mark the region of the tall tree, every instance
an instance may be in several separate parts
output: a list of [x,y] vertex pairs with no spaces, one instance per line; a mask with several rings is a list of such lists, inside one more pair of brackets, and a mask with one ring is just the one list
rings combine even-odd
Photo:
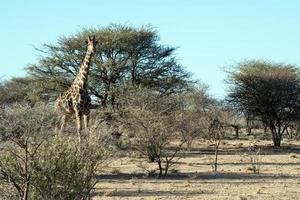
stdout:
[[283,133],[284,133],[291,122],[300,118],[300,81],[299,70],[295,66],[254,60],[239,64],[229,75],[229,82],[231,85],[231,90],[228,97],[229,102],[237,108],[244,111],[264,123],[271,131],[273,138],[274,146],[280,146]]
[[[163,94],[175,93],[182,90],[188,84],[190,75],[176,60],[174,56],[175,48],[166,46],[160,44],[160,39],[155,30],[150,27],[143,27],[137,28],[119,25],[111,25],[106,27],[84,29],[76,34],[68,37],[61,37],[56,44],[45,44],[37,50],[42,53],[38,63],[27,66],[27,71],[32,75],[47,82],[50,87],[44,89],[52,96],[56,96],[58,92],[63,90],[69,85],[76,75],[78,71],[83,58],[85,49],[84,42],[88,35],[95,35],[96,39],[99,43],[96,49],[96,54],[90,70],[89,91],[95,104],[104,106],[109,105],[115,105],[119,90],[126,84],[141,85],[141,86],[153,89]],[[59,86],[53,90],[53,85]]]

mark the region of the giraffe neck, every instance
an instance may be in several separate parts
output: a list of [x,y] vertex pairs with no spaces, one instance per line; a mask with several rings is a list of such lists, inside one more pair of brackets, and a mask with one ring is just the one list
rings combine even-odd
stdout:
[[76,77],[72,85],[75,86],[79,87],[79,89],[86,89],[87,87],[87,83],[88,79],[89,69],[91,61],[92,56],[93,56],[91,51],[87,50],[85,57],[82,64],[80,68],[79,74]]

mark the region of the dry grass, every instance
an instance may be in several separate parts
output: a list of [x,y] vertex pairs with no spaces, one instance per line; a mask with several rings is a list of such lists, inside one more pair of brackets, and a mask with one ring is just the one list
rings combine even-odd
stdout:
[[[292,147],[283,147],[279,149],[272,148],[270,141],[258,141],[256,144],[261,148],[260,169],[260,174],[255,174],[250,170],[251,164],[247,152],[249,141],[245,140],[234,141],[228,140],[221,145],[219,173],[212,173],[209,162],[212,152],[207,145],[196,143],[193,147],[192,151],[185,155],[175,166],[176,170],[167,177],[159,179],[154,176],[144,176],[145,170],[139,167],[141,161],[151,169],[156,165],[147,162],[146,159],[118,158],[114,159],[110,167],[106,171],[99,175],[99,182],[96,186],[95,195],[93,199],[97,200],[104,199],[127,199],[131,200],[138,199],[150,200],[159,199],[235,199],[243,200],[256,199],[300,199],[300,142],[284,141],[283,145],[287,145]],[[120,173],[111,173],[115,168],[120,169]]]

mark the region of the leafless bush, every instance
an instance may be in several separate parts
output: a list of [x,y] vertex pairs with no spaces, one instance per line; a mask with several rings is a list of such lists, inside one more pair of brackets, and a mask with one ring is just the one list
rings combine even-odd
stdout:
[[[144,155],[147,156],[150,162],[157,162],[160,176],[166,175],[176,156],[186,142],[181,136],[176,129],[176,115],[180,105],[176,96],[162,96],[146,89],[135,91],[133,96],[128,95],[128,105],[124,111],[125,116],[126,115],[124,123],[125,123],[127,128],[133,135],[131,142],[132,148]],[[180,143],[173,143],[176,139]]]
[[191,151],[192,144],[197,138],[201,137],[203,129],[204,124],[203,115],[201,115],[188,111],[183,111],[176,114],[176,123],[174,123],[176,130],[181,134],[181,138],[185,141],[186,141],[187,151]]
[[228,124],[226,117],[226,112],[224,112],[221,108],[216,105],[212,105],[205,113],[206,114],[205,118],[206,128],[203,137],[207,140],[213,145],[214,149],[214,158],[212,164],[212,168],[214,172],[217,172],[218,163],[218,159],[219,149],[221,142],[224,138],[225,134],[225,128],[226,124]]
[[206,111],[210,108],[214,101],[214,100],[207,95],[206,87],[202,86],[194,89],[183,94],[179,97],[181,102],[183,102],[183,105],[181,109],[177,111],[176,119],[176,123],[175,123],[177,131],[181,133],[182,138],[186,141],[188,151],[192,149],[191,148],[192,144],[195,139],[203,137],[204,132],[207,127],[206,121],[205,119],[206,115]]
[[132,143],[132,147],[144,155],[148,157],[149,161],[157,163],[159,168],[159,175],[167,175],[169,169],[172,164],[172,162],[176,155],[181,149],[185,141],[181,139],[179,143],[180,144],[172,145],[173,149],[169,148],[172,140],[174,140],[178,135],[173,128],[173,126],[168,116],[163,116],[159,113],[154,112],[147,110],[132,109],[130,115],[130,120],[132,120],[131,127],[135,134]]
[[256,142],[251,142],[250,146],[248,148],[248,156],[250,160],[251,166],[251,167],[247,168],[250,170],[254,172],[252,173],[258,174],[260,173],[261,161],[261,149],[254,143]]

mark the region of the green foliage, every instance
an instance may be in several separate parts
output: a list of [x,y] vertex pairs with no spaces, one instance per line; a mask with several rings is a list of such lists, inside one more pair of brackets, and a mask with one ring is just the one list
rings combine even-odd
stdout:
[[246,77],[252,76],[256,76],[273,77],[285,74],[287,75],[290,74],[298,75],[299,77],[299,71],[295,66],[287,64],[278,63],[274,63],[265,61],[257,60],[250,60],[248,61],[242,62],[237,65],[238,66],[234,67],[234,70],[229,73],[230,80],[233,81],[241,81]]
[[189,84],[189,80],[190,74],[185,71],[182,66],[177,63],[174,55],[175,48],[161,45],[160,40],[156,32],[153,28],[149,27],[134,28],[134,27],[118,25],[113,25],[106,27],[84,29],[71,37],[61,37],[56,44],[45,44],[38,50],[43,54],[38,63],[27,67],[27,72],[42,81],[47,82],[47,84],[43,84],[44,91],[50,96],[56,97],[58,91],[63,91],[69,86],[74,78],[77,74],[86,50],[85,41],[88,35],[95,35],[98,43],[90,71],[89,82],[89,91],[95,103],[99,103],[104,107],[107,105],[115,105],[119,90],[126,84],[139,85],[153,89],[162,93],[170,93],[179,92]]
[[290,124],[300,118],[300,75],[299,70],[295,66],[257,61],[250,61],[238,65],[229,75],[231,85],[231,89],[228,100],[234,107],[242,111],[248,115],[252,116],[261,121],[272,131],[274,146],[280,146],[282,135]]
[[9,139],[10,137],[14,138],[18,138],[23,140],[29,137],[32,138],[38,135],[44,137],[46,137],[53,133],[54,128],[57,123],[58,119],[57,115],[52,108],[42,103],[40,103],[33,107],[28,106],[30,105],[25,105],[15,104],[8,108],[3,111],[0,115],[0,138],[3,140]]
[[26,78],[13,78],[7,81],[3,82],[0,86],[0,107],[4,108],[5,107],[10,106],[16,103],[23,104],[25,103],[31,106],[35,105],[38,102],[45,101],[49,100],[47,95],[44,91],[43,88],[45,83],[36,78],[24,77]]
[[[64,138],[52,137],[37,146],[31,146],[27,148],[16,145],[12,142],[5,144],[5,148],[1,150],[0,163],[0,182],[4,187],[13,191],[11,188],[13,186],[15,190],[19,191],[19,197],[23,197],[25,189],[24,187],[26,182],[24,180],[29,181],[28,195],[29,199],[74,199],[78,198],[89,197],[93,188],[96,183],[95,174],[99,165],[106,159],[109,152],[102,148],[98,144],[90,143],[80,149],[76,141],[72,138]],[[26,177],[30,177],[30,179],[25,179]],[[26,167],[28,171],[24,171]]]
[[108,154],[111,152],[107,145],[96,139],[85,141],[80,147],[76,142],[76,137],[65,137],[59,138],[53,134],[55,125],[57,122],[57,115],[47,106],[42,104],[38,104],[32,108],[29,106],[15,105],[8,108],[0,115],[0,132],[1,136],[0,163],[0,190],[7,190],[5,194],[0,194],[0,198],[8,199],[16,197],[23,200],[32,199],[72,199],[89,197],[91,191],[96,183],[95,178],[95,174],[99,165],[106,159]]
[[[21,161],[25,158],[25,154],[18,145],[8,144],[5,148],[1,150],[0,163],[0,184],[3,186],[2,190],[6,190],[7,188],[8,193],[13,193],[18,194],[18,197],[22,197],[24,193],[22,186],[25,182],[24,183],[24,178],[22,175],[24,163],[24,162]],[[0,194],[0,198],[4,198],[4,197],[5,192],[2,197]],[[17,158],[13,155],[16,154],[19,156]]]
[[42,199],[75,199],[81,197],[88,197],[96,182],[95,178],[95,174],[100,161],[106,158],[106,151],[98,145],[90,143],[87,147],[80,148],[75,140],[55,137],[43,143],[37,154],[37,158],[32,166],[34,167],[33,182],[34,190],[32,195],[42,197]]
[[2,111],[0,117],[1,154],[0,159],[0,182],[8,188],[14,187],[15,193],[19,195],[19,198],[25,199],[27,198],[31,187],[30,185],[32,178],[33,168],[32,166],[33,162],[36,158],[36,152],[45,139],[49,137],[53,134],[53,128],[57,118],[55,113],[47,106],[43,104],[38,104],[31,108],[28,104],[24,105],[15,104]]
[[1,199],[10,200],[14,200],[19,199],[18,193],[17,192],[14,187],[10,184],[7,183],[0,180],[0,197]]

